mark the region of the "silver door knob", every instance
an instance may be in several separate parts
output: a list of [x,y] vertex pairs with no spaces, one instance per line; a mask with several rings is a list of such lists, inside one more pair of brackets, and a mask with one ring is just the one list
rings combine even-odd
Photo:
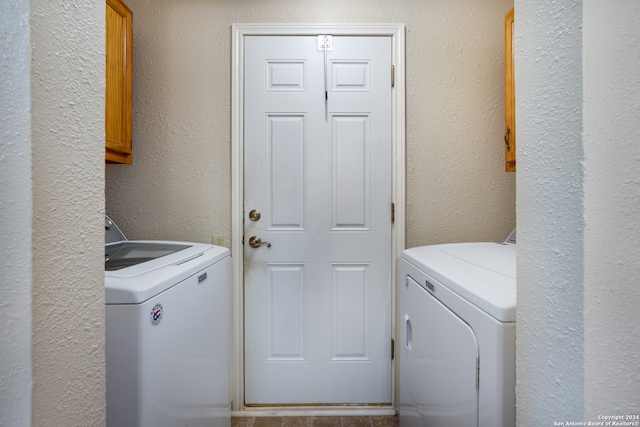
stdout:
[[258,248],[262,245],[266,245],[267,247],[271,247],[271,243],[261,241],[261,238],[257,236],[251,236],[249,240],[249,245],[253,248]]

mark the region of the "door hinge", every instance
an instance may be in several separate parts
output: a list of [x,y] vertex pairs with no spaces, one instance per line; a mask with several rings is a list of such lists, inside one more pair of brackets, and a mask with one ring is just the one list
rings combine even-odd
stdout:
[[476,389],[479,390],[479,374],[480,366],[479,357],[476,357]]
[[391,206],[391,222],[394,223],[395,219],[395,205],[392,201]]
[[391,339],[391,360],[395,359],[394,358],[395,350],[395,343],[394,339]]
[[394,87],[395,83],[395,68],[393,64],[391,67],[391,87]]

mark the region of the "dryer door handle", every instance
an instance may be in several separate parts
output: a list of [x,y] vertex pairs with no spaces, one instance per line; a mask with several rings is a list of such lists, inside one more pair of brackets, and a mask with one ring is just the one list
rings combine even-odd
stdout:
[[405,348],[409,350],[411,350],[412,346],[412,326],[410,318],[408,314],[407,313],[404,317],[405,321]]

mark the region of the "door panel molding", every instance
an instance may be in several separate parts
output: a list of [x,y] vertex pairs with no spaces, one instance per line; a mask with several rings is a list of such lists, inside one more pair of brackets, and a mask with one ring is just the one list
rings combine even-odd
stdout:
[[[392,228],[392,275],[393,279],[392,310],[392,335],[396,336],[395,318],[398,300],[396,286],[399,274],[396,265],[405,246],[405,29],[404,24],[232,24],[232,127],[231,131],[232,147],[232,219],[231,242],[232,264],[232,365],[231,369],[232,410],[239,411],[244,410],[244,355],[243,268],[244,264],[243,251],[244,149],[243,85],[244,79],[244,37],[249,36],[317,35],[322,34],[361,36],[391,36],[392,46],[392,63],[395,69],[392,96],[392,198],[395,208],[395,218]],[[392,397],[395,404],[397,394],[392,390]],[[395,379],[395,364],[392,364],[392,373]],[[354,408],[345,408],[346,413]]]

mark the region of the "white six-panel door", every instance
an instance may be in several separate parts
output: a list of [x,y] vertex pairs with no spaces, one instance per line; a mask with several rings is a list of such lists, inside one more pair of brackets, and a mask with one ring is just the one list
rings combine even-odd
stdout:
[[[391,37],[333,37],[332,51],[326,54],[317,48],[317,36],[246,36],[244,50],[244,188],[245,404],[252,405],[371,403],[391,403],[391,307],[392,303],[391,232],[392,151],[391,130]],[[249,246],[251,236],[259,237],[263,244],[256,248]]]

